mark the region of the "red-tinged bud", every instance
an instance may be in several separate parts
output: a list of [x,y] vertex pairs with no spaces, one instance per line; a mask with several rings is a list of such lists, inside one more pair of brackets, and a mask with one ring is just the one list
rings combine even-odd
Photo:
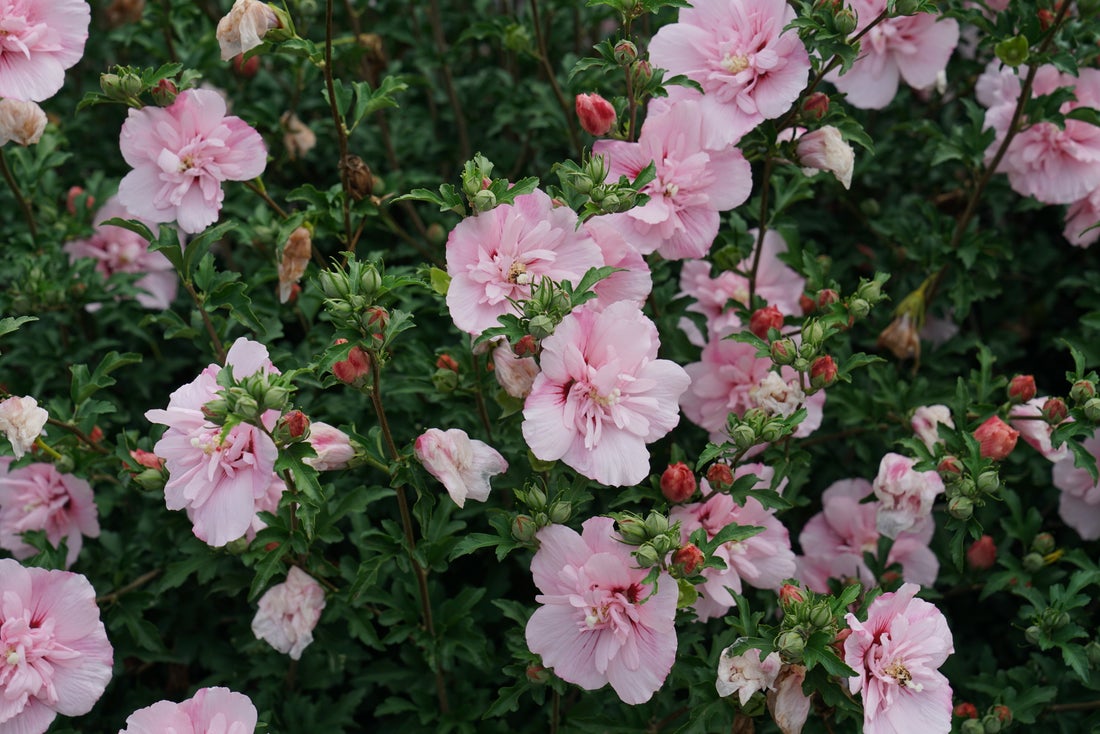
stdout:
[[151,469],[163,469],[165,460],[151,452],[139,449],[129,451],[131,456],[138,465]]
[[310,422],[309,418],[301,410],[293,410],[280,417],[277,429],[285,432],[288,437],[292,439],[298,439],[305,435],[309,428]]
[[645,59],[639,59],[633,66],[633,80],[636,85],[643,87],[649,83],[653,76],[652,68],[649,62]]
[[804,294],[799,297],[799,304],[803,315],[808,315],[812,313],[816,310],[816,304],[815,300]]
[[828,387],[836,382],[838,369],[833,358],[829,355],[824,355],[817,358],[811,363],[810,372],[810,381],[812,387],[819,388]]
[[713,489],[720,491],[724,490],[731,486],[734,482],[734,477],[731,468],[726,463],[714,463],[708,469],[706,475],[706,479]]
[[797,355],[797,350],[792,340],[788,338],[775,340],[771,343],[770,354],[772,359],[776,364],[787,365],[794,361]]
[[844,641],[851,635],[852,630],[848,628],[839,630],[831,645],[843,659],[844,656]]
[[990,713],[997,717],[1002,723],[1007,724],[1011,723],[1013,719],[1013,713],[1009,707],[1002,705],[996,705],[991,708]]
[[1044,32],[1050,28],[1053,23],[1054,15],[1049,9],[1044,8],[1037,11],[1037,16],[1041,30]]
[[358,346],[354,346],[349,352],[347,359],[334,363],[332,367],[333,374],[343,383],[357,387],[363,385],[370,370],[370,356]]
[[887,571],[882,574],[881,580],[884,585],[891,584],[901,580],[901,577],[899,573],[895,571]]
[[459,373],[459,365],[454,359],[454,358],[447,354],[441,354],[436,361],[436,368],[441,369],[450,370],[456,373]]
[[682,572],[683,576],[689,576],[696,572],[702,565],[704,561],[704,555],[698,547],[690,543],[681,547],[673,554],[672,561],[673,565]]
[[490,189],[492,183],[492,179],[486,176],[481,179],[481,189],[486,190]]
[[178,87],[171,79],[161,79],[151,91],[151,95],[158,105],[163,106],[169,106],[174,102],[179,93]]
[[1014,403],[1024,403],[1034,398],[1037,392],[1034,377],[1031,375],[1016,375],[1010,382],[1007,391],[1010,401]]
[[826,309],[831,305],[838,302],[840,298],[839,294],[834,289],[822,289],[818,294],[816,304],[819,309]]
[[611,103],[598,94],[578,94],[575,99],[575,109],[582,128],[590,134],[599,137],[607,134],[615,123],[617,115],[615,110]]
[[1045,421],[1051,425],[1058,425],[1065,421],[1068,416],[1068,409],[1064,401],[1060,398],[1048,398],[1045,402],[1042,409],[1042,415]]
[[1070,390],[1069,396],[1077,405],[1081,404],[1096,396],[1096,389],[1094,384],[1088,380],[1078,380],[1072,386]]
[[104,433],[102,429],[97,425],[92,427],[93,428],[89,434],[89,439],[94,443],[98,443],[104,438]]
[[551,203],[554,208],[558,208],[568,206],[567,202],[566,202],[561,199],[555,197],[551,199]]
[[954,708],[953,713],[955,717],[973,719],[977,719],[979,714],[975,705],[969,702],[963,702],[958,704]]
[[622,66],[626,67],[633,63],[637,58],[638,54],[638,50],[635,44],[629,40],[623,39],[616,44],[613,52],[615,60]]
[[962,474],[963,470],[962,466],[956,457],[952,456],[945,456],[940,462],[937,467],[937,472],[946,479],[950,475],[958,476]]
[[828,111],[829,107],[829,97],[825,93],[819,92],[815,92],[807,98],[803,105],[803,112],[809,117],[815,119],[822,119]]
[[791,604],[800,603],[805,600],[804,594],[798,586],[790,584],[783,584],[779,591],[779,596],[780,604],[785,607]]
[[[78,198],[86,192],[81,186],[72,186],[67,193],[66,208],[70,215],[77,216],[76,206]],[[90,210],[94,208],[95,201],[94,197],[89,196],[85,199],[84,208]]]
[[996,561],[997,549],[993,539],[990,535],[983,535],[970,546],[966,553],[968,565],[975,570],[986,570],[992,567]]
[[983,423],[973,434],[981,445],[981,456],[987,458],[999,461],[1005,459],[1015,447],[1020,432],[1014,429],[997,416],[992,416]]
[[682,462],[678,462],[667,467],[663,473],[660,480],[661,491],[669,502],[676,503],[685,502],[693,496],[696,490],[697,483],[694,475],[690,468]]
[[264,548],[265,552],[271,553],[279,548],[279,542],[272,541],[265,544]]
[[294,283],[290,285],[288,297],[287,296],[286,302],[291,304],[295,303],[301,292],[303,287],[298,283]]
[[540,684],[546,684],[550,679],[550,672],[542,666],[538,665],[529,665],[526,670],[526,676],[531,683]]
[[258,56],[254,56],[244,62],[243,54],[239,54],[234,57],[232,62],[234,71],[240,76],[246,78],[253,78],[259,70],[260,60]]
[[367,327],[372,331],[372,336],[377,340],[381,341],[384,337],[384,333],[390,319],[390,316],[387,310],[379,306],[375,306],[367,309],[366,320]]
[[783,325],[784,319],[783,315],[776,306],[770,305],[754,312],[750,318],[750,330],[753,334],[762,339],[768,339],[769,329],[781,330]]
[[529,334],[518,340],[514,347],[514,351],[517,357],[527,357],[534,356],[537,350],[537,345],[534,337]]

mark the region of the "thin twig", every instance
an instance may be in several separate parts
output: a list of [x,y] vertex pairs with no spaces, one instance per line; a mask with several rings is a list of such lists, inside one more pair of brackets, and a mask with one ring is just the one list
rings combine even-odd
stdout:
[[448,48],[443,29],[438,0],[430,0],[428,7],[428,15],[432,30],[433,39],[440,57],[442,75],[446,92],[455,117],[455,125],[458,136],[459,147],[462,161],[468,160],[471,156],[471,149],[464,112],[457,94],[452,75],[447,58]]
[[583,151],[574,122],[574,111],[567,102],[557,80],[555,71],[549,60],[547,43],[543,31],[539,11],[538,0],[531,0],[532,17],[539,54],[539,59],[546,73],[554,95],[558,102],[564,114],[572,146],[579,156]]
[[338,167],[343,192],[342,203],[342,211],[346,245],[351,248],[352,231],[350,213],[351,188],[347,173],[348,149],[348,136],[346,126],[338,105],[335,89],[332,65],[332,53],[334,29],[333,16],[333,0],[326,0],[326,28],[323,73],[328,93],[330,110],[334,121],[340,153]]
[[84,443],[94,451],[101,454],[107,454],[111,453],[94,441],[86,434],[77,427],[76,425],[52,418],[47,418],[47,424],[61,428],[71,433]]
[[767,211],[769,195],[769,182],[773,167],[773,159],[769,153],[765,159],[761,187],[761,197],[758,232],[753,254],[753,260],[749,278],[749,298],[746,307],[752,308],[755,294],[758,269],[760,264],[764,238],[767,228]]
[[161,573],[161,569],[155,569],[142,575],[128,584],[116,590],[95,599],[96,604],[100,606],[108,603],[112,603],[122,596],[143,586],[153,580]]
[[269,207],[279,215],[283,219],[287,219],[289,215],[269,196],[264,188],[262,188],[251,181],[244,181],[245,186],[261,197]]
[[33,239],[36,243],[38,237],[36,224],[31,206],[29,202],[24,196],[7,164],[2,148],[0,148],[0,169],[14,196],[22,209]]
[[203,306],[202,299],[196,291],[188,278],[181,277],[184,286],[191,297],[202,318],[216,356],[217,362],[224,363],[226,356],[226,352],[209,315]]

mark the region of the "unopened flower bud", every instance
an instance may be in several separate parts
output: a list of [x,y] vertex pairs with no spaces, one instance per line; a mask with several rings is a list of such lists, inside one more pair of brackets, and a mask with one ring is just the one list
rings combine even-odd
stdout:
[[816,628],[825,628],[833,624],[836,620],[832,612],[825,603],[821,603],[813,608],[810,612],[808,622]]
[[336,271],[324,270],[317,276],[325,296],[330,299],[337,299],[346,298],[350,292],[350,286],[346,274],[342,272]]
[[638,547],[637,551],[634,552],[634,556],[641,568],[649,568],[658,564],[661,559],[656,549],[651,544],[645,544]]
[[966,553],[967,562],[970,568],[978,571],[987,570],[993,566],[996,560],[997,549],[993,538],[989,535],[982,535],[978,540],[971,544]]
[[813,119],[822,119],[828,111],[829,107],[829,98],[827,94],[820,92],[815,92],[808,97],[803,104],[802,109],[806,116]]
[[994,48],[994,52],[998,59],[1008,66],[1013,67],[1019,66],[1027,61],[1030,49],[1030,44],[1026,36],[1018,35],[1011,38],[1003,40],[997,43]]
[[660,479],[660,487],[663,494],[670,503],[678,503],[685,502],[693,496],[696,490],[697,483],[692,470],[681,461],[668,466],[664,471]]
[[648,532],[650,537],[654,537],[664,533],[668,530],[669,526],[667,517],[658,512],[653,511],[649,514],[645,521],[645,527]]
[[575,99],[575,109],[582,128],[590,134],[599,137],[607,134],[615,124],[616,118],[616,112],[612,104],[597,93],[590,94],[578,94]]
[[332,372],[341,382],[356,387],[363,386],[370,372],[371,366],[369,355],[358,346],[354,346],[348,353],[347,359],[332,364]]
[[1008,398],[1011,402],[1019,404],[1027,402],[1035,397],[1037,389],[1033,375],[1016,375],[1010,382],[1007,389]]
[[1031,550],[1044,556],[1049,554],[1055,550],[1056,544],[1054,537],[1048,532],[1038,533],[1033,539],[1031,546]]
[[639,59],[634,63],[632,71],[633,80],[635,84],[640,87],[645,87],[650,81],[653,75],[652,68],[649,62],[645,59]]
[[1058,425],[1065,421],[1068,416],[1068,409],[1064,401],[1060,398],[1048,398],[1045,402],[1042,409],[1042,416],[1047,423],[1054,426]]
[[563,501],[556,501],[549,506],[547,513],[551,522],[557,524],[564,524],[570,519],[572,512],[571,503]]
[[435,364],[436,364],[437,369],[441,369],[450,370],[454,372],[459,372],[459,365],[454,359],[454,358],[447,354],[442,354],[437,359]]
[[953,710],[953,715],[960,718],[973,719],[978,719],[978,712],[976,707],[973,703],[967,702],[963,702],[956,705]]
[[616,44],[613,51],[616,62],[625,67],[634,62],[638,56],[638,50],[635,44],[629,40],[623,39]]
[[856,319],[861,319],[866,317],[870,311],[870,305],[867,300],[860,298],[852,298],[848,305],[849,314]]
[[275,428],[275,434],[276,438],[283,442],[297,441],[302,440],[308,436],[310,424],[310,419],[301,410],[293,410],[281,416]]
[[991,714],[987,714],[982,720],[983,730],[984,734],[999,734],[1003,727],[1003,725],[999,718]]
[[707,470],[706,477],[712,488],[721,492],[734,484],[734,477],[728,464],[719,462],[711,465]]
[[792,630],[783,633],[776,639],[776,646],[782,655],[788,660],[797,661],[801,659],[805,646],[805,639],[801,634]]
[[998,490],[1000,485],[998,472],[994,469],[988,469],[980,473],[978,477],[976,484],[978,491],[983,493],[990,494]]
[[785,607],[792,604],[804,602],[804,594],[800,587],[790,584],[783,584],[778,593],[780,604]]
[[705,559],[704,555],[698,547],[689,543],[678,549],[672,556],[672,563],[683,576],[690,576],[696,572],[702,565]]
[[847,35],[853,32],[857,25],[857,18],[853,11],[848,7],[844,7],[834,15],[834,21],[837,32],[843,35]]
[[542,666],[538,665],[529,665],[526,670],[526,676],[529,682],[533,684],[542,685],[546,684],[551,678],[550,672]]
[[1100,644],[1095,640],[1091,640],[1085,647],[1085,652],[1091,667],[1095,668],[1100,667]]
[[201,410],[202,414],[207,420],[216,425],[220,425],[224,423],[229,411],[228,402],[222,398],[216,398],[204,404]]
[[740,450],[747,450],[757,443],[756,433],[752,427],[746,424],[742,423],[734,427],[731,433],[731,438],[735,446]]
[[1042,569],[1044,562],[1043,556],[1034,552],[1032,552],[1025,555],[1022,560],[1023,568],[1030,573],[1035,573]]
[[534,356],[537,351],[537,344],[534,337],[528,334],[520,338],[514,346],[514,351],[517,357],[527,357]]
[[458,386],[459,382],[459,375],[454,371],[446,368],[436,369],[431,378],[434,387],[438,392],[445,393],[453,392]]
[[816,306],[821,309],[826,309],[833,304],[839,302],[839,294],[833,289],[826,288],[818,292],[816,300]]
[[555,325],[552,319],[545,315],[540,314],[531,319],[529,326],[530,335],[537,339],[542,339],[553,333]]
[[812,387],[819,388],[828,387],[836,382],[838,369],[833,358],[829,355],[824,355],[814,360],[810,368],[810,381]]
[[801,311],[803,315],[808,315],[812,313],[816,310],[816,302],[807,295],[804,294],[799,297],[799,303]]
[[371,297],[375,295],[382,285],[382,278],[376,267],[370,263],[365,263],[361,270],[359,280],[359,294],[364,296]]
[[784,321],[784,316],[774,304],[769,306],[759,309],[752,313],[749,324],[750,331],[759,338],[767,340],[769,336],[769,330],[774,329],[777,331],[781,331]]
[[964,720],[960,726],[960,730],[961,734],[984,734],[985,731],[981,721],[975,717],[976,718]]
[[390,319],[389,312],[384,308],[377,306],[370,308],[364,313],[363,324],[367,331],[369,331],[374,339],[380,341],[384,340],[385,332],[388,326]]
[[990,713],[998,718],[1003,723],[1007,725],[1011,723],[1013,719],[1013,715],[1011,709],[1004,705],[997,705],[992,707]]
[[920,0],[896,0],[894,8],[895,16],[907,16],[914,15],[918,10],[920,6]]
[[950,514],[957,519],[964,520],[970,518],[973,513],[973,501],[967,497],[963,496],[956,496],[949,501],[948,508]]
[[1020,433],[1007,424],[998,416],[992,416],[984,422],[974,432],[974,437],[981,445],[981,456],[998,461],[1003,460],[1010,454],[1015,447]]
[[148,468],[136,474],[133,478],[138,485],[147,490],[163,490],[167,480],[167,476],[163,470]]
[[616,525],[618,531],[624,542],[630,545],[640,545],[646,541],[649,536],[644,523],[640,518],[632,517],[624,517],[617,520]]
[[538,529],[533,519],[526,515],[518,515],[513,521],[511,528],[511,534],[517,541],[524,542],[532,542]]
[[482,212],[489,211],[497,205],[497,199],[495,195],[491,190],[484,189],[477,192],[470,203],[477,212]]
[[1085,415],[1090,421],[1096,422],[1100,421],[1100,398],[1093,397],[1085,402],[1083,408]]
[[771,358],[774,363],[781,365],[788,365],[797,357],[797,350],[793,341],[788,338],[783,338],[772,342],[770,349]]
[[155,102],[161,106],[168,106],[172,104],[178,95],[179,91],[177,85],[170,79],[165,78],[160,80],[151,90],[151,94]]
[[1077,406],[1096,396],[1096,388],[1094,383],[1088,380],[1077,380],[1072,386],[1070,390],[1069,397]]
[[773,443],[779,440],[784,434],[784,430],[780,420],[775,420],[765,423],[761,428],[759,434],[762,441],[766,443]]
[[957,477],[961,474],[963,470],[961,465],[957,458],[953,456],[945,456],[940,462],[937,467],[937,472],[946,480]]

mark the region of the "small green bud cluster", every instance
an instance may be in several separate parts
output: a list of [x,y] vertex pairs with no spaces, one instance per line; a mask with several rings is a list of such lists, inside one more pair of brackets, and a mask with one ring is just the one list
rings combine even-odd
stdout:
[[668,555],[680,547],[679,524],[670,524],[667,516],[652,510],[645,518],[633,513],[613,513],[618,531],[624,543],[638,547],[633,553],[641,568],[663,566]]
[[816,633],[823,632],[831,639],[836,637],[838,629],[837,618],[830,605],[829,597],[786,584],[780,591],[780,599],[783,607],[784,615],[775,640],[775,645],[785,662],[801,662],[807,640]]
[[740,451],[746,451],[759,443],[773,443],[793,432],[794,426],[790,425],[789,419],[778,416],[770,416],[764,411],[758,408],[753,408],[746,411],[743,416],[739,417],[733,414],[728,417],[727,430],[735,447]]
[[381,340],[388,317],[384,310],[373,305],[384,292],[382,275],[374,263],[366,261],[350,260],[347,269],[337,265],[333,269],[322,271],[316,278],[325,296],[324,308],[338,328],[352,330]]
[[550,501],[544,489],[535,484],[528,484],[526,488],[515,491],[516,499],[528,509],[527,513],[517,515],[513,520],[511,530],[513,538],[522,542],[531,542],[540,528],[553,524],[564,524],[572,517],[572,506],[570,502],[557,499]]
[[217,397],[204,405],[202,411],[207,420],[216,425],[225,425],[236,421],[258,426],[262,425],[262,417],[268,410],[274,410],[281,414],[285,411],[294,388],[285,376],[260,371],[236,381],[233,377],[231,367],[223,368],[217,378],[218,383],[223,389],[217,393]]

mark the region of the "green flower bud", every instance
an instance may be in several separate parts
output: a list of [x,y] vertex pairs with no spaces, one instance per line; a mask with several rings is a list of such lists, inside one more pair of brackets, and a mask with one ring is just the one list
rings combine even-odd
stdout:
[[1051,534],[1047,532],[1043,532],[1036,535],[1031,544],[1031,550],[1041,555],[1046,555],[1054,551],[1056,545],[1055,540]]
[[438,369],[433,374],[431,379],[434,387],[438,392],[445,393],[453,392],[458,386],[460,378],[458,374],[452,370],[448,369]]
[[610,193],[604,197],[600,204],[602,209],[614,213],[620,205],[620,199],[616,194]]
[[877,280],[872,280],[860,284],[856,292],[856,298],[864,300],[871,303],[876,302],[881,299],[881,285]]
[[964,496],[957,496],[950,500],[948,505],[949,513],[954,517],[958,519],[963,520],[970,518],[973,514],[974,505],[972,500]]
[[1037,553],[1032,552],[1025,555],[1022,560],[1022,564],[1025,570],[1030,573],[1037,573],[1044,565],[1043,556]]
[[1093,397],[1086,401],[1083,407],[1086,417],[1091,421],[1096,422],[1100,422],[1100,398]]
[[1038,645],[1043,637],[1043,633],[1039,626],[1031,625],[1025,631],[1025,638],[1029,643]]
[[659,564],[661,558],[657,551],[649,544],[640,546],[634,555],[640,567],[644,568],[648,568]]
[[570,519],[572,510],[570,502],[559,501],[551,504],[548,511],[549,517],[552,523],[559,524],[564,524]]
[[548,316],[540,314],[531,319],[529,326],[529,332],[535,339],[540,340],[552,334],[555,327],[553,320]]
[[631,545],[640,545],[648,540],[649,535],[641,518],[627,517],[617,520],[617,528],[620,535],[625,543]]
[[1000,486],[999,476],[997,471],[993,469],[987,469],[980,474],[977,481],[977,488],[979,492],[990,494],[997,491]]
[[1001,41],[995,45],[994,50],[997,58],[1007,65],[1013,67],[1017,67],[1026,62],[1029,56],[1029,43],[1027,38],[1021,34],[1014,37]]
[[822,604],[812,609],[809,616],[809,621],[812,626],[819,628],[824,628],[833,624],[836,620],[827,605]]
[[645,526],[651,538],[667,532],[669,525],[668,518],[657,512],[651,512],[645,521]]
[[621,66],[628,66],[636,60],[638,56],[638,50],[635,44],[625,39],[618,42],[614,47],[613,54],[616,62]]
[[484,212],[490,210],[496,206],[498,202],[494,193],[488,189],[483,189],[476,192],[471,201],[472,207],[478,212]]
[[856,297],[852,299],[848,305],[849,314],[856,319],[863,319],[869,314],[870,308],[870,304],[866,299]]
[[1088,643],[1085,647],[1085,652],[1091,667],[1095,668],[1100,667],[1100,643],[1094,640]]
[[530,486],[524,493],[524,501],[527,506],[533,510],[538,511],[542,511],[546,509],[548,500],[544,491],[539,486]]
[[147,490],[163,490],[166,482],[166,476],[162,470],[147,468],[134,476],[134,480],[138,485]]
[[239,555],[247,551],[251,541],[244,537],[241,537],[228,543],[225,547],[228,552],[233,555]]
[[319,282],[326,297],[332,299],[339,299],[346,298],[350,292],[350,286],[345,272],[325,270],[320,273],[318,277]]
[[788,660],[793,661],[797,661],[801,659],[805,646],[805,640],[802,635],[798,632],[792,630],[780,634],[776,641],[776,646],[784,657]]
[[526,515],[518,515],[513,521],[511,528],[511,534],[517,541],[524,542],[532,542],[538,529],[533,519]]
[[359,292],[365,296],[373,296],[381,288],[382,282],[382,278],[380,274],[373,264],[366,264],[361,271],[359,282]]
[[996,715],[988,714],[982,719],[983,730],[985,734],[998,734],[1002,728],[1002,722]]
[[789,365],[795,358],[798,352],[793,341],[789,337],[772,342],[770,350],[771,357],[773,362],[780,365]]
[[663,557],[678,547],[678,543],[669,538],[667,534],[663,534],[653,537],[650,543],[662,558]]
[[804,326],[802,333],[803,337],[803,344],[810,343],[814,345],[815,350],[819,347],[824,337],[824,329],[818,320],[813,320]]
[[762,427],[760,434],[760,439],[766,443],[773,443],[779,440],[784,435],[784,429],[780,421],[770,421]]
[[837,32],[843,35],[851,34],[855,29],[857,25],[857,19],[855,14],[850,8],[844,7],[834,15],[834,21]]
[[920,0],[896,0],[894,7],[894,16],[908,16],[916,14],[921,5]]
[[984,734],[984,728],[981,721],[977,719],[966,719],[961,723],[960,730],[961,734]]
[[757,444],[756,432],[748,424],[740,423],[731,432],[731,438],[735,446],[740,450],[746,450]]

